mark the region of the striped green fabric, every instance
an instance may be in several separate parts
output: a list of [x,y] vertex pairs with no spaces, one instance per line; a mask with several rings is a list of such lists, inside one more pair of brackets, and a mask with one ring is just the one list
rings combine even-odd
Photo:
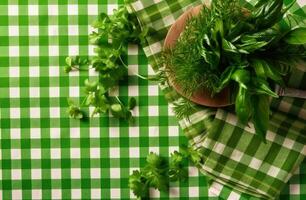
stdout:
[[[255,137],[255,131],[252,122],[246,126],[239,123],[236,116],[229,111],[221,109],[213,109],[204,107],[200,107],[186,119],[180,120],[180,125],[191,144],[194,148],[201,152],[204,160],[199,169],[208,177],[208,181],[210,186],[209,191],[213,196],[217,196],[222,199],[273,199],[278,198],[282,190],[295,171],[299,168],[306,154],[306,101],[286,97],[272,100],[272,115],[269,124],[269,130],[267,134],[267,143],[265,143],[257,137]],[[205,2],[198,0],[180,0],[176,1],[166,0],[138,0],[130,4],[130,12],[136,14],[142,27],[147,27],[154,30],[146,39],[146,44],[143,48],[154,70],[158,70],[161,66],[159,63],[159,58],[163,45],[163,40],[169,28],[182,13],[191,7]],[[288,82],[288,86],[304,89],[306,84],[306,68],[305,64],[299,64],[298,69],[293,72]],[[180,96],[168,85],[160,85],[170,103],[171,104],[181,100]],[[289,12],[297,14],[306,19],[305,6],[296,3]]]

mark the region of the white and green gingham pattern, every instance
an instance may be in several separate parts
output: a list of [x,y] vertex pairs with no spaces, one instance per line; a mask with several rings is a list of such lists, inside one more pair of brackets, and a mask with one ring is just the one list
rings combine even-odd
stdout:
[[[67,96],[77,100],[84,95],[82,86],[86,78],[96,79],[96,75],[93,70],[89,72],[73,72],[67,75],[63,71],[65,57],[70,55],[93,56],[92,47],[88,47],[88,35],[91,31],[90,24],[101,11],[111,14],[113,9],[124,2],[113,0],[0,0],[0,198],[5,200],[18,199],[129,199],[134,198],[127,185],[130,172],[144,165],[146,156],[151,150],[165,156],[186,142],[184,134],[178,126],[177,121],[157,85],[142,80],[133,75],[133,71],[143,75],[151,74],[147,59],[142,50],[136,46],[130,46],[128,60],[129,66],[131,70],[127,81],[121,82],[120,87],[111,94],[118,94],[125,102],[130,95],[136,97],[139,105],[133,112],[137,120],[133,126],[108,116],[95,117],[86,122],[69,119],[67,113]],[[152,190],[150,195],[154,199],[219,199],[212,187],[208,191],[207,179],[190,164],[188,182],[171,184],[169,195]],[[306,164],[304,163],[297,170],[282,193],[281,199],[306,199]],[[197,133],[195,127],[203,128],[210,124],[200,122],[191,126],[187,123],[184,129],[192,139]],[[175,19],[183,12],[176,10],[197,2],[191,0],[185,2],[173,10]],[[157,6],[162,0],[145,0],[147,8],[150,4]],[[169,15],[168,20],[158,22],[154,26],[170,23],[174,20]],[[167,28],[161,28],[156,36],[163,38]],[[165,9],[165,17],[170,14],[166,7],[159,5],[159,9]],[[176,5],[177,0],[168,0],[163,3]],[[231,190],[223,188],[222,195],[230,194]],[[287,111],[297,112],[296,107],[287,107]],[[221,187],[217,184],[213,184],[215,190]],[[152,41],[157,42],[156,37],[152,37]],[[198,113],[193,117],[200,116],[204,114]],[[158,47],[158,43],[153,43]]]
[[[65,57],[77,55],[84,56],[94,56],[93,47],[88,45],[88,35],[92,29],[90,25],[100,12],[112,13],[113,9],[124,1],[108,0],[0,0],[0,200],[35,199],[130,199],[134,197],[128,186],[128,176],[134,170],[144,166],[146,156],[152,151],[166,157],[186,141],[168,105],[156,84],[139,79],[134,73],[145,75],[152,74],[142,49],[137,46],[129,46],[129,54],[127,59],[130,71],[127,80],[120,82],[120,87],[110,93],[114,95],[119,95],[121,100],[126,102],[129,96],[136,96],[138,106],[133,111],[136,121],[134,125],[129,126],[126,122],[118,120],[110,116],[98,116],[86,121],[81,121],[69,119],[67,111],[67,96],[77,101],[85,95],[83,90],[84,80],[88,78],[96,80],[97,76],[93,71],[64,73]],[[184,183],[175,183],[171,185],[169,194],[162,193],[152,190],[151,195],[154,199],[192,199],[207,198],[208,194],[206,178],[190,164],[188,181]]]
[[[202,165],[199,166],[201,171],[208,176],[210,187],[209,191],[213,196],[217,196],[222,199],[255,199],[259,198],[270,199],[274,199],[278,197],[284,186],[301,164],[306,154],[306,101],[299,99],[283,98],[272,101],[272,113],[266,143],[255,137],[253,123],[246,126],[239,124],[235,115],[222,109],[212,109],[201,107],[187,119],[180,120],[180,124],[185,134],[195,148],[201,152],[204,160]],[[147,37],[147,43],[144,50],[150,62],[156,71],[159,67],[159,56],[163,46],[163,40],[168,29],[183,12],[191,7],[204,2],[199,0],[195,1],[182,0],[176,1],[150,1],[138,0],[130,4],[130,11],[137,15],[142,27],[150,27],[160,34],[153,33]],[[292,74],[288,84],[292,87],[298,87],[305,90],[306,80],[306,73],[297,71]],[[161,86],[169,102],[179,101],[180,96],[169,86]],[[290,11],[305,17],[305,11],[303,2],[297,2]]]

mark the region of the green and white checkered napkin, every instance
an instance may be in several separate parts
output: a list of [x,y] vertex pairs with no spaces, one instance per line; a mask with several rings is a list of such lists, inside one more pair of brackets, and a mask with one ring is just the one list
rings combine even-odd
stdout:
[[[233,113],[220,109],[214,109],[201,107],[187,119],[180,121],[180,124],[194,148],[201,152],[204,160],[203,164],[199,167],[201,171],[209,177],[210,188],[210,192],[223,199],[274,199],[278,197],[279,193],[303,160],[306,154],[306,102],[300,99],[286,98],[281,98],[272,101],[272,114],[267,135],[267,144],[255,136],[253,124],[246,126],[239,123],[236,117]],[[130,4],[130,11],[136,14],[142,27],[148,27],[154,30],[145,40],[144,50],[154,70],[157,70],[160,66],[158,63],[163,44],[163,40],[169,28],[182,13],[191,7],[205,2],[202,0],[138,0]],[[296,69],[292,74],[288,84],[293,87],[306,89],[306,73]],[[172,103],[180,100],[180,96],[168,85],[161,85],[162,88],[168,100]],[[305,18],[305,9],[296,4],[291,11],[301,15]]]

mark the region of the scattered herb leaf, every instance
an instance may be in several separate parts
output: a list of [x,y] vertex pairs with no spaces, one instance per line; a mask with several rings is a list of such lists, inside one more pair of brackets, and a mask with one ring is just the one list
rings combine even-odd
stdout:
[[76,119],[82,119],[84,118],[84,114],[82,110],[81,110],[79,106],[78,106],[70,99],[68,99],[68,101],[69,107],[67,111],[69,115],[69,117]]
[[[83,101],[82,106],[92,106],[95,108],[92,114],[92,116],[97,114],[111,112],[114,117],[126,120],[133,124],[134,120],[131,111],[136,105],[136,99],[132,97],[127,106],[120,101],[118,97],[113,98],[108,95],[108,91],[117,85],[119,81],[124,79],[127,75],[127,67],[122,58],[126,57],[127,53],[127,47],[128,43],[132,43],[139,44],[145,37],[149,30],[142,30],[138,24],[137,18],[133,14],[129,14],[126,6],[123,5],[118,8],[118,10],[114,10],[114,14],[110,17],[105,13],[101,13],[98,17],[92,24],[93,27],[97,29],[89,35],[89,43],[97,47],[93,50],[97,55],[89,61],[87,58],[73,57],[67,57],[65,61],[66,65],[64,71],[68,73],[74,69],[77,70],[89,70],[81,68],[81,66],[91,64],[94,69],[99,73],[99,79],[93,82],[85,81],[85,90],[86,96]],[[77,111],[79,107],[70,105],[69,110],[70,116],[74,116],[74,118],[78,118],[82,115]],[[127,3],[130,1],[124,1]]]
[[132,174],[130,175],[129,180],[129,186],[130,188],[138,199],[149,199],[149,188],[152,187],[159,190],[163,192],[167,192],[169,188],[169,182],[181,181],[185,181],[188,176],[188,172],[185,165],[190,155],[193,154],[188,152],[190,150],[184,149],[189,153],[184,153],[175,151],[171,154],[169,160],[159,156],[156,154],[151,152],[147,157],[145,166],[139,170],[134,170]]

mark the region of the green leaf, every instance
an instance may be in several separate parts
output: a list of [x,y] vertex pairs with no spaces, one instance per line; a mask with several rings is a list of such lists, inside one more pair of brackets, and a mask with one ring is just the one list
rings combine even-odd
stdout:
[[247,86],[250,81],[250,72],[248,70],[244,69],[238,69],[232,74],[231,79],[234,80],[239,83],[240,86],[246,89],[247,89]]
[[131,110],[135,108],[136,104],[136,99],[133,97],[132,96],[129,100],[128,105],[128,110]]
[[156,153],[150,152],[151,153],[147,156],[146,160],[148,163],[149,164],[156,167],[160,166],[163,161],[162,160]]
[[120,105],[122,104],[114,104],[109,108],[111,108],[111,112],[114,117],[121,118],[125,118],[125,113],[122,106]]
[[252,20],[254,20],[256,27],[257,30],[260,30],[265,29],[271,27],[276,23],[281,20],[282,17],[284,13],[281,12],[281,10],[283,6],[283,0],[269,0],[267,1],[261,1],[254,7],[257,8],[253,10],[251,17]]
[[92,23],[92,27],[94,28],[98,28],[103,30],[107,28],[108,28],[108,24],[110,23],[110,19],[106,13],[100,13],[100,14],[97,20]]
[[238,117],[239,121],[241,121],[241,123],[246,124],[248,121],[251,114],[251,97],[248,91],[244,88],[240,86],[239,89],[239,91],[236,97],[235,104],[235,111]]
[[254,25],[251,24],[243,20],[238,20],[240,21],[235,22],[235,24],[231,24],[231,28],[230,28],[228,36],[227,34],[227,39],[233,43],[240,39],[242,35],[240,34],[242,33],[248,31],[246,30],[254,29]]
[[180,119],[180,120],[184,118],[188,119],[189,116],[197,111],[196,106],[192,102],[185,98],[179,98],[179,99],[173,102],[173,111],[178,119]]
[[64,68],[64,72],[67,73],[69,73],[72,69],[72,67],[70,66],[65,66]]
[[69,115],[70,118],[79,119],[80,119],[84,118],[84,114],[83,111],[81,111],[80,107],[74,104],[76,103],[72,102],[74,101],[70,99],[67,100],[68,102],[69,107],[67,111]]
[[263,63],[264,61],[258,59],[254,59],[253,61],[252,59],[252,65],[254,69],[257,76],[257,77],[261,77],[262,79],[266,79],[265,67],[264,66],[265,63]]
[[67,66],[71,67],[73,64],[73,59],[70,57],[66,57],[65,62],[67,65]]
[[103,35],[104,34],[93,32],[89,35],[89,43],[93,45],[99,45],[101,42]]
[[249,53],[253,52],[260,49],[268,44],[269,44],[269,42],[263,41],[250,41],[243,44],[239,45],[237,45],[237,49],[238,48],[240,52],[243,51],[245,51]]
[[87,95],[84,99],[82,105],[83,107],[84,105],[87,106],[91,105],[94,99],[94,95],[90,94],[91,95]]
[[223,20],[221,18],[217,18],[215,21],[215,24],[214,31],[217,39],[217,34],[219,34],[222,39],[224,37],[224,33]]
[[217,92],[219,92],[227,86],[231,80],[232,75],[236,68],[235,66],[230,66],[226,68],[221,75],[220,79],[220,83],[217,89]]
[[284,36],[283,40],[287,43],[293,45],[301,45],[306,44],[306,28],[304,27],[300,27],[302,28],[298,28],[294,29]]
[[141,173],[137,170],[134,170],[132,174],[129,177],[129,184],[128,182],[129,187],[133,192],[135,196],[142,198],[146,198],[149,197],[149,188],[146,182],[146,179],[142,177]]
[[265,60],[261,59],[253,59],[251,62],[251,63],[255,70],[257,76],[263,79],[269,78],[277,83],[281,85],[284,85],[284,82],[282,76],[279,72],[280,71],[276,70],[274,66],[269,62]]
[[151,187],[153,187],[159,190],[160,191],[167,191],[169,182],[168,180],[167,171],[168,167],[167,162],[156,154],[151,152],[147,157],[147,164],[143,169],[142,171],[144,175],[148,181]]
[[189,147],[181,145],[180,148],[180,153],[181,153],[183,157],[189,158],[196,166],[201,165],[202,161],[202,157],[203,155],[198,151],[194,149],[195,148],[191,146]]
[[278,98],[279,97],[275,92],[271,90],[267,81],[263,79],[259,78],[255,78],[257,79],[254,79],[255,87],[255,92],[258,94],[263,94],[271,96],[275,98]]
[[[272,27],[274,28],[265,29],[261,31],[253,33],[247,33],[241,36],[240,41],[242,44],[243,45],[248,46],[248,48],[250,48],[252,47],[252,50],[256,50],[261,48],[269,44],[274,41],[279,37],[280,33],[280,31],[276,28]],[[259,42],[264,42],[259,45],[257,43]],[[250,45],[251,43],[252,45],[251,47]],[[267,43],[264,43],[265,42]]]
[[227,52],[237,53],[238,51],[236,47],[230,42],[228,41],[224,38],[222,38],[222,49]]
[[86,93],[93,92],[97,91],[98,87],[98,83],[99,85],[98,81],[94,81],[90,82],[89,81],[87,78],[84,82],[86,89]]
[[184,168],[183,163],[183,162],[186,158],[180,153],[176,151],[172,152],[174,153],[171,153],[169,164],[169,170],[168,174],[169,176],[169,180],[172,182],[176,181],[181,180],[183,181],[187,179],[188,175],[188,171]]
[[265,140],[266,136],[266,133],[268,129],[269,118],[270,106],[269,101],[269,97],[265,95],[257,95],[252,97],[252,104],[254,108],[253,119],[253,121],[256,133],[258,135]]

